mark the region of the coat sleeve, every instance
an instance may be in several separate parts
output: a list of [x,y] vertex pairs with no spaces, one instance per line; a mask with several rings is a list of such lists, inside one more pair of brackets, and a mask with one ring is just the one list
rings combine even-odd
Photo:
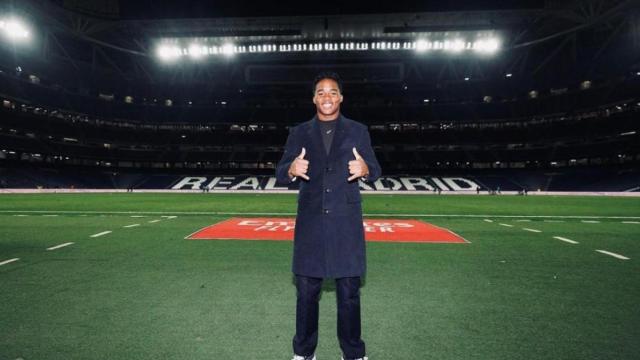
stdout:
[[376,157],[371,145],[371,141],[370,136],[368,131],[365,126],[363,131],[362,140],[362,144],[358,150],[366,164],[369,170],[369,174],[365,177],[362,178],[363,181],[368,182],[373,182],[377,180],[381,175],[381,168]]
[[287,184],[292,183],[296,179],[295,177],[291,178],[289,177],[288,172],[290,166],[293,161],[299,153],[301,149],[298,149],[297,142],[298,144],[295,127],[290,129],[290,131],[286,141],[284,152],[281,158],[276,167],[276,175],[277,181],[283,184]]

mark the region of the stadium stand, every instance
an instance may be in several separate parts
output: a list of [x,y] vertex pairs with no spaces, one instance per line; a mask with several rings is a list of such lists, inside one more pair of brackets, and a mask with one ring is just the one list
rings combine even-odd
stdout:
[[[308,80],[318,69],[334,68],[341,72],[345,81],[344,114],[368,125],[378,158],[387,176],[442,176],[472,178],[483,188],[511,191],[638,191],[638,164],[640,160],[640,128],[637,119],[640,109],[640,71],[625,51],[625,39],[613,33],[607,45],[594,36],[577,36],[585,59],[592,57],[594,63],[574,56],[571,61],[550,55],[570,51],[553,43],[529,47],[522,51],[507,50],[501,60],[436,57],[423,61],[411,55],[364,52],[357,56],[318,54],[319,59],[307,64],[290,60],[286,54],[263,54],[246,60],[238,58],[210,66],[189,64],[172,70],[171,66],[111,47],[105,48],[70,31],[52,28],[58,45],[43,49],[47,56],[37,57],[10,47],[0,47],[0,187],[14,188],[168,189],[185,176],[247,175],[270,176],[279,158],[290,127],[312,117]],[[106,22],[115,29],[99,41],[126,48],[121,26],[141,37],[147,34],[126,24]],[[47,21],[68,11],[42,5],[50,14],[34,5],[33,14],[41,13],[44,28],[48,29]],[[515,24],[532,15],[530,10],[509,11]],[[363,24],[370,30],[380,26],[375,17],[363,16]],[[493,17],[491,12],[477,12],[479,21]],[[161,22],[147,21],[146,27],[162,26]],[[509,29],[503,36],[513,38]]]

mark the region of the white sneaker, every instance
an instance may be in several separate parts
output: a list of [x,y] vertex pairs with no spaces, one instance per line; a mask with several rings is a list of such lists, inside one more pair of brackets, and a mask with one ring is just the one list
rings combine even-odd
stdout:
[[304,356],[294,355],[292,360],[316,360],[316,357],[314,353],[312,356],[308,356],[306,357]]

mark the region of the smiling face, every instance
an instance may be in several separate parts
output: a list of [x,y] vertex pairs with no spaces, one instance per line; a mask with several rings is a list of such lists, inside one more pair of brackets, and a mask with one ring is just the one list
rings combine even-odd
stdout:
[[337,118],[339,114],[340,105],[343,100],[338,84],[335,80],[329,79],[322,79],[316,84],[313,102],[316,106],[318,119],[324,121],[333,120]]

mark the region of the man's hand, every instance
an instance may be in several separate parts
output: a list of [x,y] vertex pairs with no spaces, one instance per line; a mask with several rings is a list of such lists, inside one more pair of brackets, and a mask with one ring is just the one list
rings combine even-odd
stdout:
[[309,180],[309,178],[306,174],[308,169],[309,161],[304,159],[306,152],[305,148],[303,147],[299,155],[294,160],[291,164],[288,173],[290,178],[296,177],[300,177],[306,180]]
[[349,168],[349,173],[352,175],[348,179],[349,182],[357,178],[366,176],[370,173],[368,167],[366,163],[357,151],[354,146],[352,150],[356,160],[352,160],[348,162]]

